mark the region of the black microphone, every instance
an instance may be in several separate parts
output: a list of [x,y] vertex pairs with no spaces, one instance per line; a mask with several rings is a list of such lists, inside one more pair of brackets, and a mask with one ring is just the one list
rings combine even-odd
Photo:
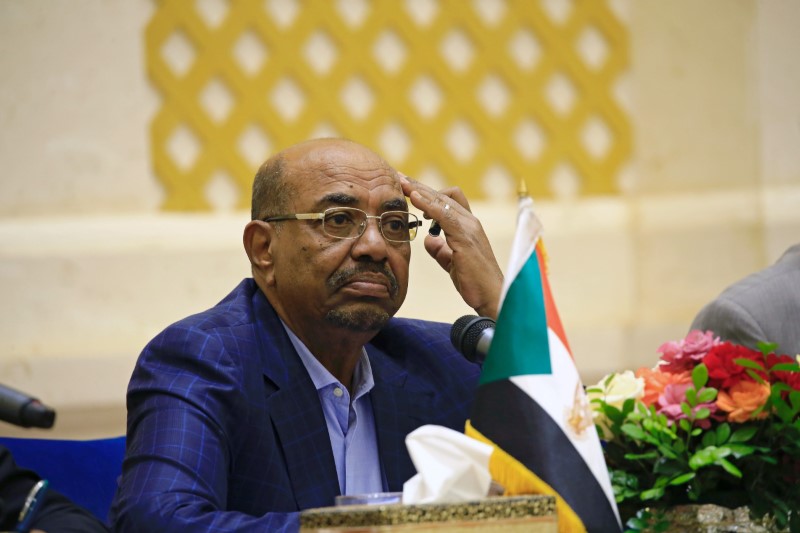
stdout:
[[51,428],[54,424],[55,418],[55,411],[42,403],[37,399],[6,386],[0,384],[0,420],[23,427]]
[[469,361],[482,364],[489,350],[494,333],[495,321],[489,318],[472,315],[465,315],[458,319],[452,326],[450,338],[454,347],[466,357]]

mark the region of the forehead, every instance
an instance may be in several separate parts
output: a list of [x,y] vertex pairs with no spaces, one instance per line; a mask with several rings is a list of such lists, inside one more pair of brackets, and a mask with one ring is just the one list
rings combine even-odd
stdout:
[[379,201],[395,197],[403,198],[403,194],[395,171],[378,155],[366,148],[354,143],[324,143],[319,145],[301,146],[285,155],[285,174],[286,184],[292,188],[298,201],[305,203],[309,201],[317,201],[335,192],[351,196],[360,201],[370,202],[375,199]]

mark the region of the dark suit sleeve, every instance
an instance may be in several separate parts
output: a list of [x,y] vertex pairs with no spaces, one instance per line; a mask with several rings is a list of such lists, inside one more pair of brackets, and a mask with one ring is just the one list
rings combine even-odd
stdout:
[[[108,532],[108,528],[90,513],[56,491],[49,491],[32,523],[32,528],[39,529],[52,533],[85,533]],[[4,447],[0,446],[0,531],[12,530],[16,525],[18,516],[31,489],[41,478],[34,472],[17,466],[10,452]]]
[[247,401],[241,388],[241,367],[232,361],[219,337],[212,332],[184,326],[172,326],[151,342],[140,357],[128,388],[128,424],[126,457],[118,491],[111,511],[116,531],[168,531],[172,532],[221,531],[296,531],[299,527],[298,512],[270,513],[255,517],[237,510],[228,499],[228,476],[235,451],[234,438],[239,420],[235,415],[247,409]]

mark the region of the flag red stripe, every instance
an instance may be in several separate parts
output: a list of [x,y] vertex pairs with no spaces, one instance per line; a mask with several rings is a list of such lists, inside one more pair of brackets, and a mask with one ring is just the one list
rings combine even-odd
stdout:
[[572,358],[572,352],[569,344],[555,304],[552,295],[548,279],[547,272],[541,248],[541,240],[536,246],[535,251],[540,268],[542,289],[544,297],[545,311],[547,319],[547,324],[560,339],[566,348]]

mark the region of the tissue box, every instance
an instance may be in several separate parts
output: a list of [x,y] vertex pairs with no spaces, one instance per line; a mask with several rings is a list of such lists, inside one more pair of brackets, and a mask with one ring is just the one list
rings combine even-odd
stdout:
[[557,533],[558,529],[554,496],[531,495],[530,496],[498,497],[463,503],[402,505],[402,504],[331,507],[312,509],[301,512],[300,518],[301,532],[316,533],[412,531],[416,533],[438,532],[442,531],[471,533],[500,530],[511,532]]

